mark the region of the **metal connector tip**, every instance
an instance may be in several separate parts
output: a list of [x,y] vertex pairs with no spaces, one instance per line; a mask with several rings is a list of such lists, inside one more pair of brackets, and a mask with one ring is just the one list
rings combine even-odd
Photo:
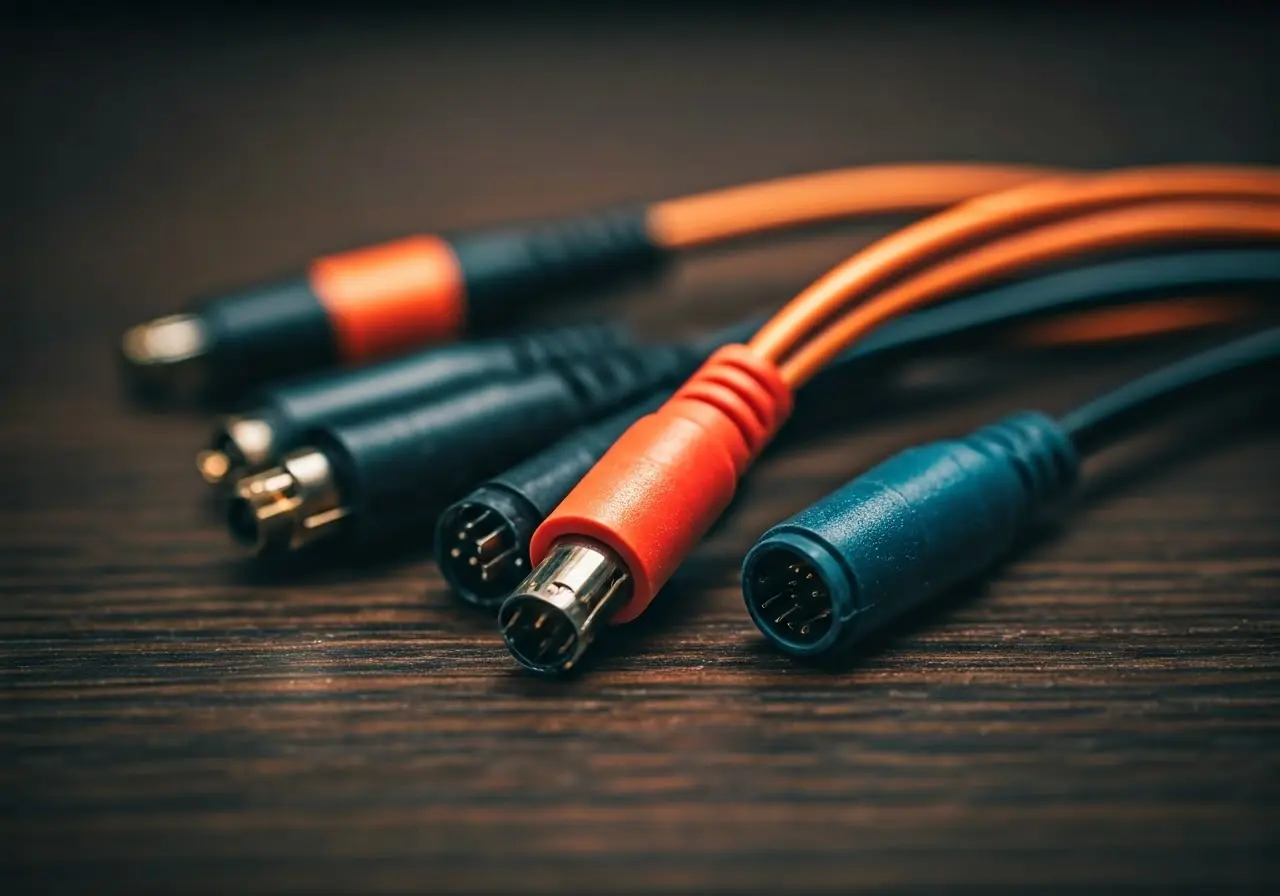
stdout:
[[478,504],[460,503],[449,509],[438,522],[439,563],[449,582],[461,598],[474,605],[494,609],[518,586],[528,570],[526,557],[527,547],[520,539],[514,526],[497,509]]
[[319,540],[337,534],[350,512],[344,507],[327,457],[318,450],[306,448],[287,455],[280,466],[240,480],[228,505],[227,518],[229,532],[236,541],[260,555],[297,550]]
[[197,453],[196,466],[203,479],[210,485],[221,485],[227,481],[233,469],[233,465],[230,458],[226,453],[216,450],[206,450]]
[[206,350],[206,334],[204,326],[195,315],[179,314],[159,318],[130,328],[122,337],[122,350],[126,359],[137,365],[161,365],[174,364],[200,355]]
[[256,417],[228,416],[223,419],[214,433],[210,448],[197,454],[196,465],[203,479],[210,485],[221,486],[233,483],[248,474],[265,468],[275,459],[276,449],[275,429],[265,420]]
[[506,644],[515,659],[526,668],[544,674],[564,673],[573,668],[594,642],[600,630],[631,598],[631,580],[626,567],[612,551],[595,542],[574,539],[560,542],[502,605],[499,614],[499,626]]
[[131,385],[141,395],[154,398],[158,393],[175,394],[196,394],[203,388],[205,375],[202,361],[209,349],[208,333],[202,321],[194,315],[181,314],[163,317],[132,327],[123,334],[120,346],[121,357]]

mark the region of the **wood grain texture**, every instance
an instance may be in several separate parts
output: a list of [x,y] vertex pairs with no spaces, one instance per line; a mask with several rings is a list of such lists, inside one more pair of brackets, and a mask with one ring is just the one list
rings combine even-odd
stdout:
[[[1153,362],[1160,352],[1020,362],[974,395],[928,394],[952,368],[916,371],[909,400],[848,402],[845,425],[772,450],[731,514],[645,619],[617,635],[588,674],[561,684],[531,680],[514,668],[488,620],[458,608],[421,557],[270,582],[237,557],[210,514],[191,464],[209,421],[131,411],[116,395],[109,348],[118,330],[191,294],[285,269],[313,253],[422,228],[483,223],[838,164],[899,159],[984,158],[1090,165],[1181,160],[1280,161],[1273,18],[989,13],[904,16],[874,11],[786,18],[568,15],[553,21],[315,16],[13,26],[2,35],[5,237],[1,242],[0,587],[0,831],[8,891],[377,891],[830,888],[957,884],[1273,884],[1280,882],[1280,434],[1263,413],[1208,435],[1159,436],[1109,458],[1073,515],[998,571],[839,673],[805,668],[768,651],[748,621],[735,581],[741,555],[759,533],[889,452],[1032,402],[1053,411]],[[620,311],[643,328],[690,331],[777,303],[878,230],[861,228],[685,263],[661,283],[562,312]]]

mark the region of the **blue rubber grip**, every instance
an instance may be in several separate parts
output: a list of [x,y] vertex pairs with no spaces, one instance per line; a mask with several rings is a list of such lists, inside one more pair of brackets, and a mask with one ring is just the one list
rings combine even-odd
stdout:
[[[1037,412],[1022,412],[961,438],[910,448],[861,475],[821,501],[766,532],[744,559],[743,592],[756,625],[778,646],[798,656],[840,652],[924,602],[979,573],[1007,553],[1043,509],[1063,496],[1074,484],[1078,470],[1077,455],[1068,437],[1053,420]],[[797,588],[830,601],[830,617],[809,627],[822,636],[804,637],[794,622],[777,622],[777,611],[764,606],[770,588],[784,591],[784,609]],[[795,558],[805,574],[812,585],[783,582],[768,574],[782,556]]]

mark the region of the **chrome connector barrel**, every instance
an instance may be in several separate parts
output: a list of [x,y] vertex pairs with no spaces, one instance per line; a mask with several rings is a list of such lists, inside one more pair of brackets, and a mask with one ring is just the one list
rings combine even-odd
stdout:
[[286,455],[280,466],[240,480],[228,508],[228,526],[234,538],[260,555],[285,551],[294,551],[338,533],[349,514],[333,476],[332,467],[324,453],[312,448],[304,448]]
[[529,670],[542,673],[563,673],[573,668],[594,642],[599,632],[630,599],[631,581],[626,567],[614,553],[600,544],[584,539],[559,542],[503,604],[499,612],[499,625],[506,644],[515,659]]

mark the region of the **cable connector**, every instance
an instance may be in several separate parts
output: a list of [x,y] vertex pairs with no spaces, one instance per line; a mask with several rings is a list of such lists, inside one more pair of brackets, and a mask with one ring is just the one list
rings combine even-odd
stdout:
[[340,363],[361,364],[407,352],[416,347],[454,341],[462,335],[500,328],[529,300],[627,278],[655,267],[666,255],[647,232],[645,206],[606,209],[563,218],[439,235],[417,235],[313,259],[303,273],[281,282],[255,286],[207,299],[185,314],[164,317],[133,327],[123,337],[120,349],[125,375],[138,396],[146,399],[225,402],[258,385]]
[[[720,348],[664,405],[629,428],[533,534],[530,559],[538,565],[499,611],[499,626],[516,660],[538,672],[563,672],[575,664],[606,623],[624,623],[639,616],[732,499],[740,477],[774,435],[792,410],[792,397],[774,366],[740,344]],[[616,560],[617,571],[626,576],[628,596],[600,608],[601,591],[612,576],[594,577],[551,601],[543,580],[566,544],[589,549]],[[558,625],[569,624],[579,649],[548,656],[529,656],[522,620],[542,618],[534,603]]]
[[286,455],[280,467],[241,481],[236,498],[231,505],[227,524],[234,539],[260,553],[271,553],[283,550],[298,550],[333,533],[348,515],[348,509],[343,506],[332,468],[326,455],[312,448]]
[[[646,346],[620,349],[608,356],[557,366],[520,377],[457,391],[422,405],[313,429],[288,459],[322,455],[332,491],[324,509],[342,508],[341,518],[313,532],[305,522],[317,511],[291,493],[285,469],[272,469],[239,481],[227,521],[236,539],[260,553],[294,550],[319,540],[340,537],[345,546],[360,551],[407,537],[426,537],[438,514],[475,484],[540,451],[562,435],[686,378],[697,360],[682,347]],[[238,533],[253,531],[249,517],[279,533],[306,531],[306,537],[247,538]]]
[[423,404],[472,384],[518,377],[579,360],[602,356],[635,343],[626,327],[615,323],[587,323],[494,339],[443,346],[366,367],[330,373],[269,388],[260,392],[254,408],[243,413],[224,417],[215,428],[208,448],[197,455],[197,467],[208,484],[221,487],[277,463],[285,452],[300,446],[305,433],[314,428]]
[[670,396],[661,394],[601,422],[580,429],[540,453],[484,483],[441,514],[436,533],[436,558],[443,576],[459,599],[475,606],[495,610],[529,572],[529,544],[536,529],[599,460],[616,440],[638,419],[656,410]]
[[753,621],[772,643],[794,656],[840,657],[854,644],[914,608],[985,569],[1010,550],[1042,512],[1070,491],[1078,475],[1078,456],[1068,435],[1056,422],[1037,412],[1021,412],[964,437],[911,448],[876,466],[817,503],[765,533],[746,556],[742,569],[743,596]]

